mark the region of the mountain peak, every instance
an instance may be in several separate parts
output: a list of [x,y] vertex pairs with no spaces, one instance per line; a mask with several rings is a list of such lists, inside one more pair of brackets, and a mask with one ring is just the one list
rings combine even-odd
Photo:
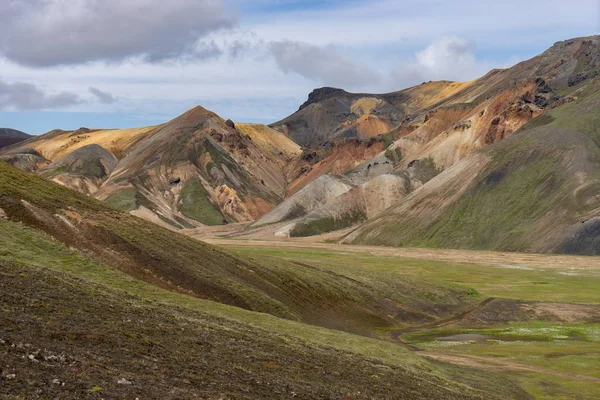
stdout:
[[173,127],[192,127],[197,126],[206,122],[210,120],[222,120],[219,116],[211,111],[206,109],[203,107],[198,105],[179,116],[174,119],[167,124]]
[[184,117],[190,118],[199,117],[205,117],[210,111],[199,105],[196,106],[190,109],[183,114],[181,115]]
[[323,87],[315,89],[309,94],[308,99],[305,103],[300,106],[299,110],[301,110],[309,105],[326,99],[332,97],[337,94],[348,94],[345,90],[337,88],[329,87]]

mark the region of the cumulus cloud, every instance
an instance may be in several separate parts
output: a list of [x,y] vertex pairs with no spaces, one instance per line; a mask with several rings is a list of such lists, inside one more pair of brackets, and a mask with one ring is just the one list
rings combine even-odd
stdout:
[[0,5],[0,50],[6,58],[23,65],[39,67],[85,63],[91,61],[120,61],[133,57],[140,57],[144,60],[154,62],[184,58],[210,58],[219,52],[213,42],[203,42],[207,35],[222,29],[232,27],[237,21],[227,14],[222,0],[56,0],[13,0]]
[[112,104],[116,102],[116,98],[111,94],[107,92],[102,91],[94,87],[90,87],[89,92],[97,98],[101,103],[106,104]]
[[426,48],[416,53],[413,60],[394,69],[391,74],[394,83],[402,87],[410,86],[424,81],[433,80],[450,80],[459,81],[471,79],[482,75],[489,71],[491,67],[488,63],[478,60],[474,54],[474,46],[469,42],[463,39],[455,37],[449,37],[437,40],[432,43]]
[[379,81],[379,75],[367,66],[356,62],[341,52],[334,46],[330,45],[322,47],[300,42],[285,40],[270,43],[270,49],[280,70],[286,73],[292,72],[325,85],[331,86],[350,87],[364,86]]
[[32,110],[53,109],[62,108],[81,103],[81,98],[76,94],[64,91],[54,94],[48,93],[33,84],[20,82],[8,83],[0,81],[0,110]]

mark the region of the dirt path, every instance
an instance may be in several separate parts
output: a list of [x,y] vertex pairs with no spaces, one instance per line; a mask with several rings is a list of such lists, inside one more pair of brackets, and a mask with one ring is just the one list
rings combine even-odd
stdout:
[[497,359],[478,356],[466,355],[453,355],[428,352],[421,352],[420,355],[432,359],[445,362],[472,367],[508,371],[526,371],[564,377],[579,380],[600,383],[600,378],[585,375],[549,370]]
[[383,256],[393,256],[422,259],[463,263],[471,263],[491,265],[498,265],[515,268],[572,269],[600,270],[600,257],[519,253],[484,251],[433,249],[411,248],[400,248],[354,245],[346,245],[327,243],[311,243],[292,240],[287,241],[263,240],[236,240],[217,238],[202,238],[202,240],[215,245],[240,247],[250,246],[255,247],[280,248],[297,248],[320,251],[328,251],[342,253],[359,253]]

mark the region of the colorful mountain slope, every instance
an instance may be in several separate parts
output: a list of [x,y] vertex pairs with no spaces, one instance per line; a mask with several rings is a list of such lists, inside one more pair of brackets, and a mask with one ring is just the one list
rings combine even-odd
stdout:
[[93,130],[82,128],[73,132],[53,131],[4,150],[0,156],[5,161],[28,170],[39,170],[40,174],[59,183],[106,201],[115,206],[163,225],[180,229],[238,221],[249,221],[261,216],[283,200],[287,185],[287,170],[291,161],[300,153],[300,147],[280,133],[265,126],[241,124],[238,128],[230,121],[225,121],[210,111],[198,107],[166,124],[148,128],[116,130]]
[[[600,254],[597,225],[600,207],[600,184],[597,177],[600,166],[600,112],[600,80],[593,71],[588,71],[589,64],[565,59],[563,64],[576,66],[570,69],[571,75],[556,75],[550,88],[555,93],[562,93],[542,114],[528,123],[508,139],[488,147],[468,157],[443,173],[391,209],[370,221],[345,239],[349,242],[394,245],[500,249],[517,251],[558,252],[586,254]],[[597,55],[598,38],[560,42],[547,53],[555,56],[557,49],[573,47],[576,54],[582,49],[588,49],[583,60],[592,59],[598,69],[600,61]],[[589,78],[581,80],[581,73]]]
[[[299,216],[298,229],[288,225],[284,230],[293,235],[317,234],[358,224],[370,217],[368,209],[380,210],[392,204],[376,200],[386,198],[383,193],[393,193],[398,187],[398,179],[405,178],[405,188],[392,203],[396,203],[399,210],[403,204],[419,197],[418,191],[427,191],[427,182],[441,172],[452,167],[475,152],[506,139],[524,127],[532,127],[555,119],[554,114],[559,113],[566,119],[582,112],[576,106],[586,97],[594,98],[593,89],[597,84],[597,76],[600,65],[600,40],[597,36],[560,42],[541,55],[506,70],[493,71],[480,79],[446,88],[444,95],[435,97],[433,91],[425,91],[427,95],[421,94],[421,103],[425,106],[387,135],[397,140],[374,158],[345,173],[357,188],[320,206],[319,211]],[[392,174],[399,178],[386,180],[391,187],[377,185],[382,196],[373,196],[366,204],[361,188],[367,182],[384,174]],[[365,243],[397,244],[404,243],[403,236],[417,235],[408,222],[405,228],[397,226],[388,234],[390,241],[365,239]],[[555,242],[546,246],[538,245],[530,248],[541,252],[557,248]],[[347,240],[362,242],[362,234],[355,233]],[[422,88],[416,87],[406,90],[414,98]],[[444,194],[430,192],[445,204],[448,200]],[[450,172],[439,179],[455,179],[455,172]],[[512,249],[517,248],[503,244],[492,248]],[[456,246],[453,241],[438,244],[442,246]],[[413,196],[404,197],[413,191],[418,192]],[[470,173],[482,172],[469,169]],[[581,107],[593,108],[593,104]],[[450,238],[450,232],[442,231]],[[403,232],[396,236],[395,230]]]

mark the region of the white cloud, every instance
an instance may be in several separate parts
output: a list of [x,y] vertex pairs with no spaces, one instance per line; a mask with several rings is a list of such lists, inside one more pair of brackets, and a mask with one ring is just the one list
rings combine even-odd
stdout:
[[0,7],[0,48],[5,57],[19,64],[38,67],[84,63],[97,60],[122,61],[134,56],[149,62],[186,58],[212,58],[218,51],[212,42],[201,42],[207,34],[235,25],[235,18],[226,14],[224,6],[221,0],[26,0],[11,0]]
[[486,61],[478,60],[474,54],[474,48],[473,44],[463,39],[455,37],[449,37],[436,40],[426,48],[416,53],[412,60],[393,69],[391,73],[392,82],[399,87],[406,87],[430,80],[445,80],[460,81],[469,80],[483,75],[493,67]]
[[19,111],[24,110],[56,109],[70,106],[81,103],[82,99],[78,95],[74,93],[64,91],[56,93],[49,93],[31,83],[18,82],[8,83],[0,81],[0,110],[15,110]]
[[350,88],[363,86],[379,81],[379,75],[369,67],[353,60],[332,45],[321,47],[305,43],[285,40],[270,43],[270,48],[278,66],[284,73],[293,72],[324,85]]
[[90,87],[89,92],[97,98],[101,103],[106,104],[112,104],[116,102],[116,98],[111,94],[107,92],[102,91],[94,87]]

